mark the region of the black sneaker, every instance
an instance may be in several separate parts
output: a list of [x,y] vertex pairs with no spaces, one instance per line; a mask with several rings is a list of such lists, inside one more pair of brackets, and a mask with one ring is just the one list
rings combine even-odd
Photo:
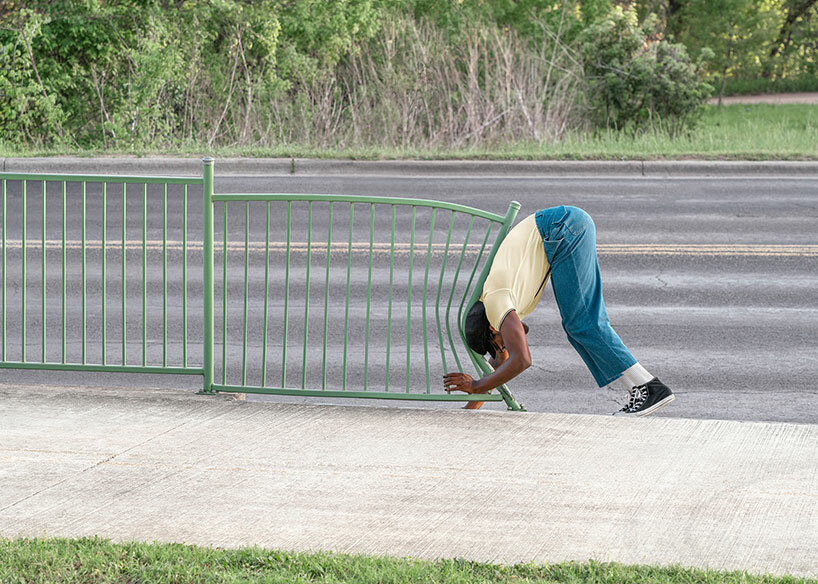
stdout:
[[629,397],[628,403],[618,413],[635,415],[636,416],[645,416],[651,414],[674,401],[675,397],[669,388],[656,378],[654,378],[646,384],[633,387]]

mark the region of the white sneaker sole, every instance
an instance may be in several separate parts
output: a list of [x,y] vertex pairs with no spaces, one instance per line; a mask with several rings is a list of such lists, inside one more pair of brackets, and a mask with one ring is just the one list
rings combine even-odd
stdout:
[[636,416],[646,416],[656,412],[663,407],[671,403],[675,400],[675,395],[672,394],[664,399],[658,402],[649,408],[635,413]]

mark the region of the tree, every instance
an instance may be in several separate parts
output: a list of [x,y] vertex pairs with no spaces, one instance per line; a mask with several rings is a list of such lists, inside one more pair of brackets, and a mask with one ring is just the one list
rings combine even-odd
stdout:
[[800,26],[807,23],[814,12],[813,8],[818,4],[818,0],[785,0],[784,5],[786,9],[786,15],[781,23],[777,37],[773,42],[769,54],[769,58],[765,63],[762,74],[766,78],[771,78],[774,63],[777,57],[785,55],[791,47],[793,34]]
[[682,24],[677,37],[695,54],[705,48],[712,50],[714,56],[709,62],[709,69],[719,84],[718,97],[720,106],[728,76],[740,71],[752,75],[757,69],[759,48],[765,46],[770,34],[769,22],[776,17],[772,6],[753,0],[690,0],[679,13]]

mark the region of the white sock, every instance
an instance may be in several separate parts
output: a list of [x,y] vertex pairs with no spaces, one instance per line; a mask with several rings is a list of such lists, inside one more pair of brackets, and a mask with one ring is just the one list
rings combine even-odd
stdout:
[[646,384],[655,377],[650,373],[638,362],[637,362],[622,373],[622,375],[619,380],[629,392],[633,387]]

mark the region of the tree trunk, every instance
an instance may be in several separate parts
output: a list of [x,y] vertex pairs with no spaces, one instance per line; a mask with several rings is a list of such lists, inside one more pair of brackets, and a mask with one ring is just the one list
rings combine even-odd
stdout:
[[726,73],[729,66],[730,60],[732,53],[733,44],[734,40],[734,35],[731,35],[724,66],[722,72],[722,78],[718,98],[718,108],[721,108],[722,104],[722,100],[726,83]]
[[679,42],[678,37],[682,29],[683,24],[681,11],[684,4],[682,0],[669,0],[667,4],[666,15],[666,28],[673,38],[675,42]]
[[722,107],[722,101],[725,87],[726,83],[726,78],[727,64],[725,66],[722,73],[722,77],[720,87],[717,106],[720,108]]

